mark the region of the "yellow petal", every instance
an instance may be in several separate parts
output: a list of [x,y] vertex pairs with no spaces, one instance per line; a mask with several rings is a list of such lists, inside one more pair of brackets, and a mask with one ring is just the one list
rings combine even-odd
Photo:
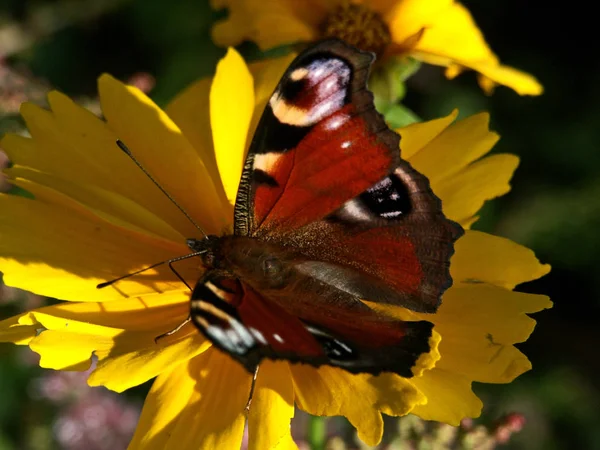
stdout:
[[428,177],[435,193],[437,183],[444,178],[452,176],[462,170],[470,163],[490,151],[499,138],[497,134],[489,131],[489,113],[480,113],[454,123],[447,128],[417,153],[409,159],[413,167]]
[[[206,131],[210,130],[209,97],[213,78],[205,78],[194,83],[178,95],[166,108],[168,115],[172,118],[195,148],[207,167],[212,172],[218,172],[214,150],[212,135]],[[269,99],[281,77],[295,56],[294,53],[283,57],[265,60],[249,64],[248,68],[254,81],[254,110],[245,142],[246,149],[249,144],[257,124]],[[219,181],[225,203],[228,203],[220,179]]]
[[480,73],[478,80],[480,85],[484,91],[488,94],[492,93],[496,85],[500,84],[511,88],[521,95],[541,95],[543,92],[543,87],[536,78],[531,75],[508,66],[483,62],[481,63],[474,62],[469,64],[469,68],[473,69]]
[[254,91],[252,77],[243,59],[234,49],[230,48],[224,58],[218,63],[216,73],[210,90],[210,119],[217,165],[226,195],[230,204],[234,206],[245,157],[246,139],[254,108]]
[[470,218],[461,222],[461,226],[462,226],[464,230],[467,230],[481,217],[476,215],[477,216],[473,216]]
[[177,95],[165,109],[166,113],[177,125],[196,151],[206,167],[207,171],[214,176],[213,180],[222,204],[227,205],[228,201],[220,179],[214,151],[210,120],[210,92],[213,78],[204,78],[195,82]]
[[298,407],[313,415],[325,416],[344,415],[357,430],[359,438],[368,445],[376,445],[380,442],[383,431],[381,412],[390,415],[404,415],[411,411],[416,405],[424,402],[425,398],[405,379],[393,374],[386,373],[376,377],[366,374],[355,375],[338,368],[324,366],[318,369],[304,365],[290,365],[294,383],[294,389]]
[[452,258],[450,272],[455,283],[466,282],[483,282],[510,289],[521,283],[539,278],[550,271],[550,266],[546,264],[540,264],[533,251],[507,239],[478,231],[467,230],[464,236],[455,243],[455,253]]
[[512,345],[497,343],[464,330],[445,335],[443,348],[444,354],[444,361],[439,363],[436,368],[463,375],[469,379],[475,381],[489,383],[509,383],[532,367],[527,357]]
[[458,2],[448,2],[449,6],[434,16],[429,16],[429,22],[422,37],[416,45],[415,51],[442,57],[455,61],[470,61],[497,60],[488,46],[481,32],[467,9]]
[[[22,104],[21,112],[34,139],[8,135],[2,140],[2,144],[9,154],[15,166],[14,172],[24,167],[30,169],[27,173],[31,180],[41,182],[40,177],[45,177],[50,187],[81,202],[87,206],[126,214],[123,219],[138,225],[149,219],[148,230],[161,233],[165,237],[173,238],[173,231],[182,215],[116,145],[117,136],[104,122],[59,92],[51,92],[48,97],[52,113],[30,104]],[[100,193],[109,192],[124,202],[139,205],[137,210],[147,211],[146,217],[138,217],[136,209],[127,214],[126,208],[119,209]],[[13,176],[23,176],[22,172]]]
[[[530,369],[531,365],[525,356],[511,345],[526,340],[534,329],[535,321],[526,315],[551,307],[552,303],[544,296],[513,292],[503,288],[478,282],[474,284],[456,282],[443,296],[442,303],[435,315],[422,314],[395,307],[376,305],[382,313],[404,320],[429,320],[433,322],[436,330],[442,337],[439,347],[441,359],[436,362],[434,370],[440,369],[462,375],[470,380],[492,383],[504,383],[509,382],[522,373]],[[413,377],[410,382],[414,382],[421,377]],[[430,371],[424,371],[423,377],[427,376]]]
[[458,115],[458,110],[454,109],[449,115],[445,117],[424,122],[416,122],[400,129],[396,130],[401,136],[400,146],[402,159],[409,160],[419,151],[424,148],[435,138],[445,130],[455,120]]
[[152,448],[170,450],[196,450],[235,449],[240,448],[245,420],[244,408],[249,395],[251,376],[238,364],[228,356],[215,349],[211,348],[203,354],[160,375],[156,381],[147,397],[137,429],[129,448],[131,450]]
[[294,389],[288,362],[279,362],[265,361],[260,365],[248,418],[248,450],[261,450],[265,449],[280,450],[294,450],[298,448],[290,436],[290,422],[294,415]]
[[215,25],[212,30],[212,38],[219,46],[234,46],[245,40],[251,40],[257,43],[261,49],[265,50],[282,45],[303,41],[315,40],[318,36],[317,24],[327,15],[327,2],[312,1],[296,2],[273,0],[245,0],[241,1],[225,1],[213,2],[213,7],[228,8],[228,17]]
[[0,342],[10,342],[19,345],[28,345],[31,340],[37,335],[38,325],[34,324],[19,324],[19,320],[22,316],[15,316],[4,320],[0,321]]
[[[10,195],[0,194],[1,233],[9,238],[0,239],[0,266],[4,274],[6,284],[44,295],[66,300],[81,301],[105,301],[169,291],[181,291],[182,301],[187,294],[182,291],[186,287],[165,267],[160,267],[122,281],[103,289],[95,288],[98,283],[118,277],[156,262],[184,254],[188,251],[184,246],[131,231],[103,220],[73,200],[45,187],[19,179],[15,182],[35,195],[36,200]],[[188,279],[195,280],[198,275],[196,261],[188,261],[177,266]]]
[[[196,378],[190,371],[189,367],[195,367],[194,372],[200,372],[199,363],[206,362],[205,354],[180,364],[164,371],[156,378],[146,398],[140,419],[134,435],[127,450],[156,449],[168,449],[167,444],[171,433],[184,410],[200,399],[200,393],[195,390]],[[201,428],[198,424],[190,425],[191,430]]]
[[536,322],[525,315],[552,306],[546,297],[512,292],[504,289],[485,285],[463,286],[449,288],[435,319],[435,328],[444,336],[440,345],[441,359],[432,370],[424,373],[422,377],[410,379],[413,383],[428,399],[428,403],[415,408],[413,412],[424,419],[441,421],[455,425],[464,417],[475,417],[479,415],[481,403],[471,391],[470,386],[471,381],[494,383],[506,383],[530,369],[531,365],[525,356],[510,344],[527,340]]
[[[210,173],[199,158],[196,151],[182,134],[177,125],[144,94],[136,88],[124,85],[108,75],[102,75],[99,80],[99,92],[103,114],[106,118],[108,127],[125,143],[139,161],[180,205],[209,233],[219,233],[229,225],[228,206],[222,204],[213,180],[218,176]],[[198,236],[198,232],[181,213],[174,215],[172,223],[187,237]],[[156,197],[163,195],[157,188]],[[177,211],[176,207],[172,206],[173,213]]]
[[441,359],[435,367],[463,374],[472,380],[490,382],[508,382],[531,367],[527,359],[512,347],[513,344],[525,341],[534,329],[535,321],[526,315],[551,307],[552,303],[545,296],[513,292],[499,287],[483,284],[466,285],[461,283],[451,288],[445,293],[442,304],[434,319],[436,329],[443,337],[440,347]]
[[116,192],[88,184],[77,185],[53,175],[17,165],[6,171],[11,177],[14,184],[20,185],[19,178],[44,186],[50,186],[55,190],[66,195],[71,199],[84,206],[96,215],[110,223],[138,233],[146,234],[152,237],[176,243],[184,243],[185,237],[163,219],[136,202]]
[[391,32],[393,41],[400,43],[419,32],[423,28],[429,29],[436,20],[450,9],[454,0],[403,0],[397,1],[395,7],[390,9],[385,17]]
[[500,65],[498,59],[490,49],[468,10],[460,3],[447,0],[404,0],[387,16],[394,41],[400,44],[420,30],[425,30],[412,51],[412,56],[425,62],[448,67],[447,75],[450,79],[466,68],[475,70],[483,75],[479,82],[487,92],[491,92],[493,85],[498,83],[508,86],[521,95],[538,95],[542,93],[542,88],[535,78],[528,74],[509,67]]
[[389,14],[393,12],[393,8],[395,8],[399,2],[396,0],[369,0],[362,2],[368,4],[368,7],[379,14],[383,17],[385,17]]
[[[504,383],[512,381],[517,376],[530,369],[531,365],[525,356],[511,345],[525,341],[534,329],[535,321],[526,315],[551,307],[551,302],[544,296],[512,292],[502,288],[484,284],[457,284],[449,289],[444,295],[442,303],[434,318],[435,328],[443,337],[439,347],[442,357],[435,368],[463,375],[470,380],[492,383]],[[416,315],[422,319],[426,316]]]
[[[165,294],[149,300],[127,300],[102,304],[96,303],[65,303],[43,308],[21,315],[18,319],[20,326],[27,330],[33,327],[44,330],[29,342],[30,348],[41,356],[40,366],[57,370],[84,370],[89,369],[92,353],[98,358],[98,364],[88,381],[93,386],[102,385],[119,392],[147,381],[171,366],[187,360],[206,350],[210,345],[191,324],[175,335],[155,342],[157,336],[176,327],[184,320],[188,313],[188,303],[182,303],[178,297]],[[15,329],[10,320],[0,322],[0,337],[3,341]]]
[[[415,377],[421,376],[423,372],[432,369],[441,357],[439,350],[439,345],[441,340],[441,336],[435,329],[432,331],[432,335],[429,340],[429,344],[430,352],[421,354],[414,366],[411,370]],[[364,302],[368,304],[370,302]]]
[[444,359],[444,348],[445,336],[450,333],[465,329],[465,333],[475,334],[484,339],[489,339],[490,334],[494,342],[510,344],[524,342],[529,336],[533,330],[536,322],[526,314],[540,311],[551,306],[551,302],[544,296],[515,292],[492,285],[482,284],[463,284],[452,286],[444,295],[443,300],[434,320],[436,329],[442,336],[440,351],[442,355],[441,364]]
[[[103,386],[116,392],[120,392],[143,383],[153,378],[175,364],[188,360],[208,349],[211,345],[190,323],[183,328],[175,335],[156,342],[156,337],[165,332],[172,330],[183,322],[185,316],[180,316],[178,322],[164,328],[157,336],[156,331],[143,333],[124,333],[115,340],[114,348],[104,351],[98,350],[94,353],[99,359],[98,364],[88,380],[89,386]],[[60,336],[56,336],[54,345],[60,344]],[[48,342],[48,348],[54,343]]]
[[471,381],[465,376],[437,368],[425,372],[422,377],[410,379],[413,384],[427,399],[427,403],[415,406],[412,413],[426,420],[433,420],[458,426],[463,418],[470,417],[474,418],[479,416],[483,405],[480,399],[471,391]]
[[464,226],[481,208],[485,201],[505,194],[511,190],[509,182],[519,162],[519,157],[509,154],[498,154],[487,157],[475,162],[462,171],[451,177],[446,178],[436,183],[432,183],[432,188],[438,197],[442,200],[443,210],[446,216]]

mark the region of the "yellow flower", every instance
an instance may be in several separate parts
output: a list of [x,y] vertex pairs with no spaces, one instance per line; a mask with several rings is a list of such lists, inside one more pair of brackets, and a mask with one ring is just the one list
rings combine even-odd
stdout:
[[453,78],[466,69],[477,70],[479,83],[486,93],[491,93],[497,84],[508,86],[521,95],[540,95],[543,89],[539,82],[531,75],[501,64],[498,58],[490,49],[468,10],[459,3],[451,0],[234,0],[211,0],[215,9],[228,8],[229,16],[215,25],[212,34],[214,40],[218,45],[227,46],[236,45],[245,40],[253,40],[264,50],[286,44],[314,41],[324,37],[334,36],[341,38],[358,47],[377,52],[380,56],[407,55],[427,63],[446,67],[446,77]]
[[[432,353],[421,358],[417,376],[408,380],[393,374],[354,375],[337,368],[266,362],[260,366],[251,408],[245,411],[252,376],[229,357],[212,347],[191,324],[178,333],[154,343],[155,337],[175,327],[187,317],[189,293],[168,269],[160,267],[98,291],[95,284],[187,252],[185,238],[197,236],[197,231],[115,145],[116,138],[123,140],[141,162],[209,234],[232,229],[232,198],[238,183],[246,146],[265,103],[292,57],[253,64],[249,69],[233,49],[219,64],[214,79],[201,80],[182,93],[163,111],[138,90],[105,75],[98,82],[104,121],[96,117],[56,91],[49,94],[50,112],[26,103],[21,110],[33,138],[8,135],[1,142],[15,164],[7,172],[15,184],[30,192],[35,199],[0,194],[0,268],[7,284],[66,301],[0,321],[0,341],[26,345],[41,355],[40,366],[60,370],[86,370],[94,354],[98,363],[88,382],[120,392],[156,377],[130,448],[238,449],[247,419],[250,449],[294,449],[289,428],[295,405],[314,415],[346,415],[366,444],[378,444],[384,428],[381,413],[400,415],[412,412],[425,418],[456,424],[464,417],[478,417],[483,404],[471,391],[471,382],[505,383],[531,368],[529,361],[512,344],[526,340],[536,323],[526,315],[551,306],[545,296],[511,292],[516,284],[542,276],[549,270],[529,250],[507,240],[471,230],[458,241],[452,263],[453,287],[445,293],[439,313],[425,317],[436,324]],[[447,117],[402,128],[402,154],[428,176],[436,193],[442,198],[446,214],[468,228],[484,201],[507,192],[518,159],[510,154],[481,158],[494,144],[498,136],[488,131],[488,117],[484,113],[455,123],[456,112]],[[188,260],[177,268],[190,281],[199,276],[198,262]],[[398,308],[388,308],[386,312],[401,317],[423,316]]]

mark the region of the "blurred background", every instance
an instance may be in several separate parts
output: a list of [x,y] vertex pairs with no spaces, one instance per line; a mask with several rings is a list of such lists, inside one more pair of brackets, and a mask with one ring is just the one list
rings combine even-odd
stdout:
[[[521,159],[510,194],[487,204],[474,228],[502,235],[533,249],[541,260],[553,266],[552,273],[540,280],[520,286],[519,290],[550,295],[556,307],[535,316],[539,323],[531,339],[519,347],[529,356],[535,368],[510,385],[474,386],[486,405],[479,423],[492,424],[509,412],[518,412],[526,418],[526,427],[505,446],[510,449],[600,449],[600,370],[598,320],[600,313],[600,251],[600,131],[600,62],[593,15],[563,4],[555,6],[541,0],[464,0],[501,62],[535,74],[546,88],[542,97],[522,97],[501,86],[489,98],[478,88],[474,73],[467,73],[452,81],[445,80],[440,68],[424,67],[409,82],[409,93],[404,103],[425,120],[441,116],[458,107],[463,117],[482,110],[490,111],[492,128],[503,136],[493,151],[516,153]],[[105,71],[146,91],[161,106],[195,79],[212,74],[217,60],[225,53],[209,40],[210,25],[225,13],[211,11],[206,1],[118,0],[1,0],[0,5],[0,134],[23,129],[18,113],[20,103],[27,100],[44,105],[46,92],[54,87],[96,111],[96,78]],[[19,449],[124,449],[132,433],[148,386],[142,386],[119,396],[103,389],[90,389],[85,385],[86,374],[44,371],[38,368],[36,355],[25,349],[3,344],[0,348],[0,450]],[[0,319],[43,304],[46,299],[0,286]],[[257,50],[250,44],[240,46],[245,55],[256,58]],[[300,420],[295,431],[300,437],[307,421]],[[344,424],[333,422],[332,429],[344,434]]]

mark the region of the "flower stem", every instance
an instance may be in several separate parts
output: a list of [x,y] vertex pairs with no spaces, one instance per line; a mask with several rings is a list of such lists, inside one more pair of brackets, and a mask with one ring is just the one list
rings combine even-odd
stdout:
[[326,442],[326,422],[325,418],[316,416],[310,416],[308,427],[308,442],[310,446],[311,450],[325,450]]

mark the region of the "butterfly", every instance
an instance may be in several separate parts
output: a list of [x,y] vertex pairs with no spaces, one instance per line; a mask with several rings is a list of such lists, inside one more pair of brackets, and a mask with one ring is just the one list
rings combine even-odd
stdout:
[[188,246],[202,257],[204,272],[191,293],[191,320],[216,347],[230,355],[252,373],[264,358],[309,364],[337,366],[353,373],[393,372],[407,378],[420,355],[429,351],[433,323],[392,319],[367,306],[362,300],[407,308],[421,313],[436,313],[444,291],[452,284],[448,266],[454,243],[463,232],[460,226],[444,217],[440,201],[431,191],[427,178],[400,158],[399,136],[388,128],[382,116],[374,109],[373,96],[367,89],[367,79],[375,55],[355,49],[339,40],[325,40],[307,49],[290,64],[269,100],[250,145],[235,203],[233,234],[188,240]]

